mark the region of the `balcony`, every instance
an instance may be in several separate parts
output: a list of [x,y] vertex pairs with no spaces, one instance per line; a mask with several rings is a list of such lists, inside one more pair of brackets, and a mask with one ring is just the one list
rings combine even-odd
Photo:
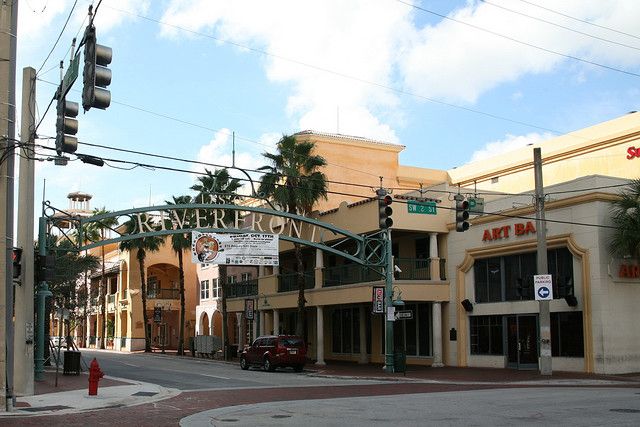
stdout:
[[416,259],[412,258],[394,258],[395,265],[402,271],[394,273],[397,280],[431,280],[430,261],[429,259],[419,258]]
[[180,293],[179,289],[171,288],[151,288],[147,290],[147,297],[150,299],[171,299],[171,300],[180,298]]
[[339,286],[364,282],[370,282],[382,279],[381,275],[368,268],[363,267],[357,264],[346,264],[346,265],[324,268],[323,271],[323,287]]
[[[295,272],[291,273],[279,274],[278,292],[285,292],[294,291],[298,290],[297,279],[298,273]],[[315,276],[313,271],[304,271],[304,285],[305,289],[313,289],[315,285]]]
[[244,297],[255,296],[258,294],[258,279],[251,279],[239,282],[231,284],[227,284],[227,294],[228,298]]
[[115,302],[115,300],[116,294],[110,294],[108,295],[107,296],[107,304],[114,304]]

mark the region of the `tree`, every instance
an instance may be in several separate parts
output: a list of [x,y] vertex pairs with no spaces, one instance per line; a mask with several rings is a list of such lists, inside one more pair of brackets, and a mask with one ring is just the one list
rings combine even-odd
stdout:
[[[191,245],[191,240],[189,234],[184,233],[172,234],[171,241],[172,250],[178,255],[179,273],[180,313],[178,347],[177,355],[184,355],[184,336],[185,314],[185,283],[184,276],[183,255],[184,251],[189,249]],[[189,204],[191,201],[191,196],[186,195],[182,196],[173,196],[173,201],[165,201],[169,205]],[[189,212],[185,210],[183,225],[190,227],[191,220],[193,215]],[[171,228],[169,223],[166,228]],[[170,219],[165,221],[171,222]]]
[[[100,235],[99,231],[96,227],[92,227],[91,224],[84,224],[82,227],[82,238],[81,240],[79,230],[75,230],[72,236],[76,244],[80,246],[89,241],[94,242],[100,240]],[[83,275],[85,304],[83,306],[82,335],[82,337],[86,339],[89,334],[89,330],[87,316],[87,308],[91,301],[90,294],[89,277],[90,269],[85,270]],[[86,256],[88,255],[88,251],[84,250]]]
[[[105,250],[104,246],[100,246],[101,252],[101,274],[99,287],[98,302],[99,308],[100,306],[99,316],[101,320],[99,349],[104,349],[106,340],[105,334],[106,328],[106,309],[105,304],[106,294],[105,271]],[[113,229],[117,224],[117,218],[106,218],[99,221],[91,222],[87,230],[87,237],[93,238],[98,236],[101,241],[105,240],[109,230]],[[104,208],[94,210],[93,216],[107,214],[111,211],[108,211]]]
[[[145,341],[145,352],[151,352],[151,341],[149,332],[147,326],[148,322],[147,305],[147,285],[145,277],[145,261],[147,252],[155,252],[159,251],[163,241],[162,237],[152,236],[153,237],[136,238],[121,242],[119,246],[120,250],[131,252],[136,251],[136,258],[139,264],[140,270],[140,276],[143,318]],[[136,218],[132,218],[124,224],[125,228],[125,234],[133,234],[136,229]],[[141,215],[141,221],[146,223],[145,215]]]
[[[326,165],[325,159],[321,156],[312,154],[315,144],[309,141],[297,141],[294,136],[284,135],[277,144],[277,153],[264,153],[262,155],[271,163],[258,169],[264,172],[258,191],[282,206],[288,213],[305,215],[311,212],[314,204],[322,198],[327,199],[327,184],[326,177],[319,169]],[[305,301],[304,270],[302,250],[300,243],[294,243],[298,291],[298,308],[296,330],[296,335],[304,336],[304,313]]]
[[[198,178],[198,183],[190,188],[198,193],[194,198],[196,202],[204,203],[223,204],[233,204],[238,197],[237,192],[242,185],[239,179],[231,177],[227,169],[216,169],[213,173],[205,168],[205,175]],[[222,290],[221,306],[222,310],[223,358],[227,359],[227,353],[228,344],[226,299],[227,291],[227,271],[225,265],[219,265],[218,269],[219,273],[218,277]],[[213,223],[210,217],[208,222]],[[208,213],[213,216],[213,211]]]
[[616,227],[613,235],[609,243],[609,250],[612,255],[624,257],[628,256],[640,258],[640,179],[634,179],[630,183],[620,194],[619,198],[613,202],[611,210],[613,223]]

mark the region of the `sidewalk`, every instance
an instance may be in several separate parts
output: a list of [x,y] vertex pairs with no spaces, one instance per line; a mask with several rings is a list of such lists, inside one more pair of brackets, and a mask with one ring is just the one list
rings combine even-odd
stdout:
[[[450,384],[501,384],[513,386],[548,385],[571,386],[633,386],[640,387],[640,374],[618,375],[601,375],[566,372],[553,372],[553,376],[543,376],[537,371],[522,371],[507,369],[443,367],[437,368],[408,365],[406,373],[385,373],[382,365],[332,361],[325,366],[310,364],[305,367],[304,374],[311,376],[363,379],[403,383]],[[98,396],[88,396],[88,375],[85,371],[79,375],[62,375],[62,367],[57,375],[57,386],[55,368],[48,368],[44,374],[44,381],[35,382],[35,392],[34,396],[18,397],[13,412],[0,412],[0,417],[25,416],[76,413],[90,410],[131,406],[154,402],[181,394],[179,390],[166,388],[153,384],[106,376],[99,381]],[[237,360],[225,362],[216,359],[215,363],[230,363],[237,364]],[[154,353],[162,357],[168,357],[168,353]],[[173,353],[170,357],[177,357]]]

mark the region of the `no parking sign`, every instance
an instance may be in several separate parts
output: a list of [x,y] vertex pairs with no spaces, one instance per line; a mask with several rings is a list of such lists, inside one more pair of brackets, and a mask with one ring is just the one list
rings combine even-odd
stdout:
[[541,301],[548,300],[553,300],[552,275],[548,274],[543,275],[534,275],[534,290],[535,300]]

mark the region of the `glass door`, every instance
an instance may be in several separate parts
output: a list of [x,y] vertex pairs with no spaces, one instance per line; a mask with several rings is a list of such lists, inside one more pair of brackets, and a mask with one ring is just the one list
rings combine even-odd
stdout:
[[512,368],[521,369],[538,369],[538,319],[537,315],[512,315],[506,316],[507,366]]

